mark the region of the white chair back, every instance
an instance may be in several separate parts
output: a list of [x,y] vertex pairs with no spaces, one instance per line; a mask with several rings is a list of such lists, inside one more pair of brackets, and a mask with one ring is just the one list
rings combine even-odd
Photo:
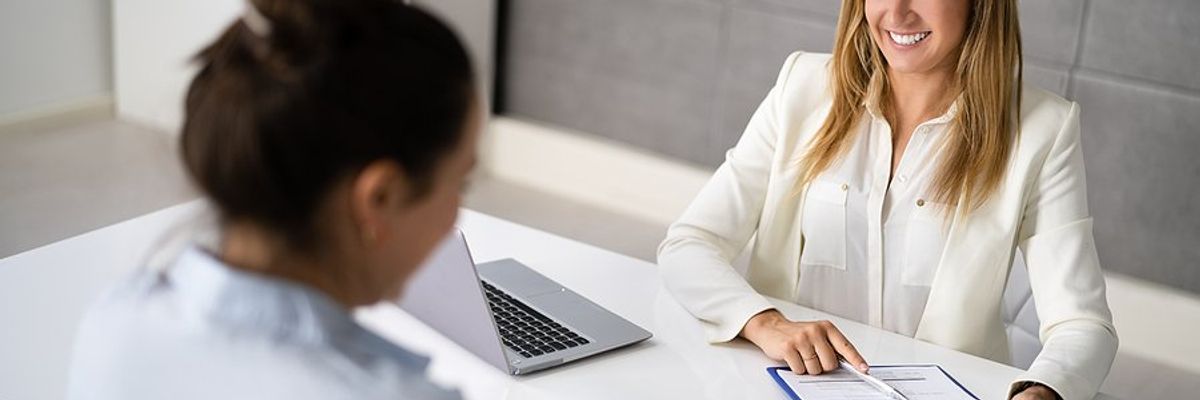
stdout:
[[1003,306],[1004,320],[1009,342],[1011,365],[1026,370],[1040,352],[1042,346],[1038,335],[1040,323],[1037,313],[1026,267],[1022,253],[1017,250],[1003,297]]

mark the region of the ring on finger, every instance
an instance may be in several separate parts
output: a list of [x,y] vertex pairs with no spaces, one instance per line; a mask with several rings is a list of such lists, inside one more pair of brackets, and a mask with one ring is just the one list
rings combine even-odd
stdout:
[[802,359],[805,361],[810,361],[814,359],[818,358],[818,354],[814,354],[811,356],[802,356]]

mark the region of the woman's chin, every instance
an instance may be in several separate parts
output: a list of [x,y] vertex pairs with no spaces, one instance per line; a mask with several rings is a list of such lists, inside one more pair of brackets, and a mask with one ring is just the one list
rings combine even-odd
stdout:
[[933,71],[936,64],[922,58],[917,57],[901,56],[894,59],[888,59],[888,66],[891,72],[896,73],[908,74],[917,73],[924,73]]

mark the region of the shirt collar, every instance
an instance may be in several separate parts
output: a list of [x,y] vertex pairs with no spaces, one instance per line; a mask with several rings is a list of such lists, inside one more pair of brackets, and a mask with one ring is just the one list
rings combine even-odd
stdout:
[[241,270],[229,266],[206,250],[193,246],[184,251],[166,272],[165,279],[180,297],[184,306],[192,309],[193,313],[187,313],[202,319],[199,323],[240,335],[262,335],[271,341],[308,343],[336,348],[354,358],[388,357],[408,367],[423,370],[428,362],[427,358],[409,352],[366,330],[356,323],[348,311],[325,294],[310,287],[283,279]]
[[[862,105],[871,118],[878,121],[886,120],[879,104],[882,91],[882,79],[876,77],[872,77],[868,85],[867,94],[863,100]],[[922,125],[931,124],[946,124],[953,120],[957,114],[959,109],[959,103],[963,100],[961,95],[953,101],[943,114],[927,121],[923,122]]]
[[172,287],[176,289],[188,306],[195,307],[196,314],[211,322],[237,329],[251,328],[302,341],[326,341],[330,335],[349,330],[354,325],[345,310],[325,294],[300,284],[277,278],[232,268],[204,249],[192,247],[184,251],[167,273],[167,278]]

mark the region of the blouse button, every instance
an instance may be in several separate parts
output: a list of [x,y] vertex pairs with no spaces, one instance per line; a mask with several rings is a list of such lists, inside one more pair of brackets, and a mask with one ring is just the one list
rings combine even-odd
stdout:
[[847,191],[849,187],[848,184],[844,183],[843,183],[840,188],[843,191]]
[[899,174],[897,178],[900,183],[902,183],[906,182],[907,178],[906,175],[902,174]]
[[916,205],[919,207],[923,207],[925,204],[925,200],[921,199],[919,199],[916,201]]

